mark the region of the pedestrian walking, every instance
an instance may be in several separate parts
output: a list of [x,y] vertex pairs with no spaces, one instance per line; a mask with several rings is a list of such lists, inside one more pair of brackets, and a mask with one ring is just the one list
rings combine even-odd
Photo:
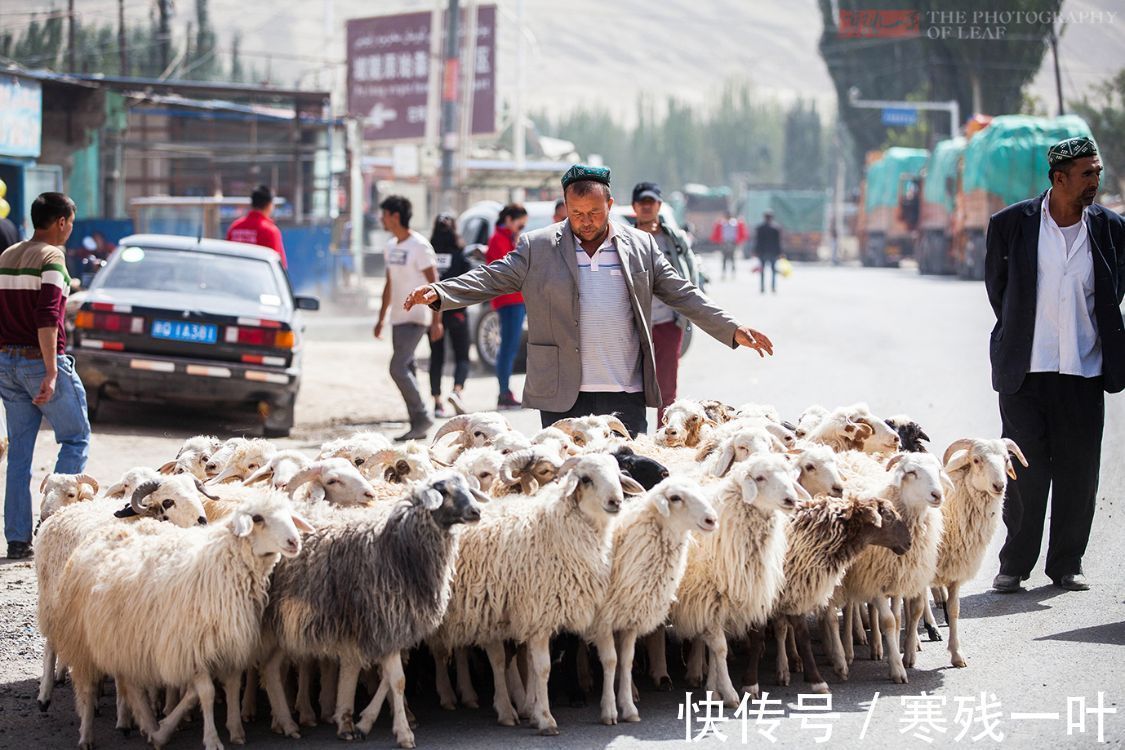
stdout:
[[726,278],[727,270],[729,265],[731,277],[735,278],[735,256],[739,246],[744,244],[748,239],[748,232],[745,224],[741,219],[733,217],[731,211],[725,211],[723,219],[717,220],[712,229],[711,242],[719,246],[722,257],[721,278]]
[[989,340],[993,387],[998,393],[1004,437],[1015,441],[1027,459],[1028,467],[1017,466],[1004,503],[1003,516],[1007,532],[993,589],[1014,593],[1029,576],[1039,558],[1048,494],[1051,498],[1051,518],[1045,572],[1059,588],[1074,591],[1089,589],[1082,564],[1091,529],[1099,480],[1105,392],[1116,393],[1125,388],[1125,328],[1119,306],[1125,294],[1125,219],[1094,202],[1103,168],[1094,142],[1088,138],[1070,138],[1053,145],[1047,153],[1050,188],[1038,197],[1009,206],[991,217],[986,238],[985,283],[997,320]]
[[[655,182],[640,182],[633,188],[632,202],[637,228],[652,235],[660,252],[679,276],[698,286],[699,280],[696,260],[686,236],[676,228],[667,223],[660,213],[663,202],[661,189]],[[661,404],[657,411],[657,425],[663,425],[663,410],[676,399],[679,361],[685,330],[691,325],[689,320],[658,298],[652,300],[652,315],[651,320],[656,376],[661,396]]]
[[0,254],[0,391],[6,415],[9,443],[4,512],[8,559],[31,557],[32,523],[31,473],[36,438],[44,416],[49,421],[60,449],[53,468],[56,473],[80,474],[86,466],[90,436],[85,389],[74,368],[74,359],[65,354],[65,306],[71,283],[65,267],[65,244],[73,228],[75,204],[63,193],[50,192],[39,195],[31,205],[33,238],[12,245]]
[[428,329],[432,340],[443,336],[441,317],[423,308],[409,309],[404,304],[409,292],[419,284],[431,283],[437,280],[436,255],[428,240],[421,234],[409,228],[412,215],[412,204],[407,198],[391,194],[380,203],[383,227],[393,236],[385,252],[386,276],[379,316],[374,328],[374,336],[380,339],[389,316],[393,350],[389,371],[405,402],[409,417],[410,430],[394,439],[400,441],[425,438],[433,424],[418,386],[415,362],[415,350]]
[[[500,318],[500,346],[497,354],[496,371],[499,386],[498,409],[503,410],[521,408],[521,401],[515,397],[510,388],[510,379],[522,339],[526,310],[522,294],[518,292],[495,297],[490,303]],[[489,240],[486,256],[487,263],[493,263],[503,258],[513,250],[519,237],[527,223],[527,210],[520,204],[514,203],[502,207],[494,233]]]
[[416,287],[405,301],[408,309],[425,304],[439,310],[454,309],[525,289],[536,293],[526,298],[529,328],[528,369],[524,392],[524,405],[539,409],[544,427],[562,418],[596,414],[616,414],[633,435],[647,431],[646,405],[657,409],[662,404],[656,379],[652,337],[648,326],[653,298],[659,298],[718,340],[734,348],[741,345],[754,349],[761,356],[772,355],[773,345],[764,334],[737,323],[730,315],[710,302],[691,282],[679,276],[660,252],[652,235],[611,220],[610,169],[576,164],[562,176],[568,220],[521,236],[514,251],[496,262],[481,266],[459,277]]
[[[470,367],[469,354],[470,343],[468,319],[465,310],[451,310],[441,313],[442,335],[430,339],[431,353],[429,373],[435,418],[449,416],[442,399],[442,380],[447,344],[452,347],[454,358],[454,386],[447,403],[457,415],[465,413],[462,395]],[[457,230],[456,216],[444,212],[436,218],[430,241],[436,255],[436,266],[441,280],[453,278],[469,270],[469,264],[463,255],[464,244]]]
[[781,232],[773,220],[773,213],[767,210],[763,215],[763,222],[756,227],[754,251],[760,262],[760,292],[765,295],[766,287],[766,272],[768,267],[771,274],[771,291],[776,294],[777,288],[778,261],[781,256]]
[[0,252],[20,241],[20,235],[17,227],[11,220],[6,217],[0,216]]
[[254,244],[273,249],[280,257],[282,267],[287,269],[287,260],[280,230],[272,219],[274,208],[274,194],[267,185],[258,185],[251,193],[251,210],[244,216],[234,221],[228,230],[226,240]]

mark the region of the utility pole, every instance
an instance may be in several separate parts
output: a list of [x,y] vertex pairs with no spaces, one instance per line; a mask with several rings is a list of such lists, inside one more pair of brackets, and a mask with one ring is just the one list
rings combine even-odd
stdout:
[[1058,35],[1052,23],[1052,28],[1050,42],[1052,50],[1057,99],[1057,113],[1060,117],[1065,113],[1062,90],[1058,52]]
[[162,71],[167,71],[170,61],[170,43],[171,39],[170,28],[171,0],[158,0],[159,14],[159,47],[161,59],[160,67]]
[[441,181],[443,210],[453,210],[453,163],[457,137],[458,124],[456,115],[459,72],[459,0],[449,0],[448,4],[446,26],[446,45],[443,71],[442,104],[442,158],[441,165],[442,177]]
[[68,64],[70,73],[77,73],[76,56],[76,31],[75,26],[76,22],[75,11],[75,0],[68,0]]
[[[517,44],[517,82],[514,100],[513,117],[513,151],[516,171],[519,173],[521,181],[526,167],[526,133],[524,125],[523,90],[526,83],[525,71],[526,65],[524,30],[524,0],[517,0],[516,6]],[[513,199],[517,202],[523,203],[526,193],[521,183],[513,192]]]
[[118,0],[118,19],[119,25],[118,34],[119,56],[119,75],[127,77],[129,73],[127,51],[127,38],[125,22],[125,13],[124,0]]

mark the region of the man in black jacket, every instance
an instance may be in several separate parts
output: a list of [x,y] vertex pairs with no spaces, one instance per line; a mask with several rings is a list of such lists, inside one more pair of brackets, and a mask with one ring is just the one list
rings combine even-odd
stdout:
[[993,386],[998,392],[1004,437],[1014,439],[1028,460],[1028,467],[1016,467],[1016,479],[1009,483],[1003,516],[1007,532],[993,589],[1012,593],[1028,578],[1038,558],[1049,491],[1053,499],[1045,573],[1059,586],[1072,591],[1089,589],[1082,566],[1095,508],[1104,417],[1104,392],[1116,393],[1125,388],[1125,328],[1119,306],[1125,293],[1125,219],[1093,203],[1103,169],[1093,140],[1073,137],[1052,146],[1048,153],[1050,189],[1036,198],[1009,206],[992,217],[987,231],[985,284],[997,321],[990,340]]
[[754,252],[758,256],[761,266],[760,286],[762,295],[766,290],[766,271],[768,266],[771,272],[771,290],[776,294],[777,264],[781,254],[781,234],[779,229],[773,221],[773,215],[772,211],[766,211],[763,216],[763,223],[756,228]]

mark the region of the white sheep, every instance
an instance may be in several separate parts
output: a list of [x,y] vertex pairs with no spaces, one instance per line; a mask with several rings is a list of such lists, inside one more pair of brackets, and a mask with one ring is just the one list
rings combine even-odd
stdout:
[[329,458],[346,458],[356,466],[361,467],[377,453],[392,447],[390,441],[380,433],[368,431],[364,431],[330,441],[323,444],[317,456],[318,459]]
[[835,453],[828,446],[812,444],[807,444],[796,451],[790,453],[799,472],[798,481],[811,495],[826,495],[840,498],[843,494],[843,480],[839,471]]
[[260,467],[241,480],[244,485],[249,486],[265,481],[275,490],[285,490],[292,479],[302,470],[309,466],[311,462],[307,456],[298,450],[289,449],[276,452]]
[[711,429],[716,426],[715,422],[707,417],[706,411],[700,403],[685,399],[678,399],[664,409],[662,426],[657,431],[654,438],[655,444],[670,447],[696,447],[709,436]]
[[509,454],[503,460],[497,482],[492,486],[491,495],[498,497],[517,493],[523,496],[532,496],[542,488],[557,479],[562,463],[554,452],[542,445]]
[[[221,747],[213,716],[214,677],[221,679],[227,696],[227,727],[233,743],[245,741],[238,710],[239,675],[253,657],[260,638],[261,618],[268,596],[270,573],[280,556],[293,557],[301,551],[299,530],[311,530],[280,495],[249,502],[223,523],[209,528],[181,529],[148,521],[99,529],[81,542],[68,561],[58,598],[62,616],[54,619],[47,636],[56,643],[60,657],[70,665],[80,726],[80,748],[93,747],[92,723],[98,679],[104,674],[114,675],[143,732],[157,748],[165,744],[182,718],[198,699],[203,712],[204,744],[208,750]],[[141,689],[160,685],[190,686],[179,704],[158,726]]]
[[359,468],[366,477],[373,481],[382,481],[394,484],[404,484],[424,479],[437,469],[427,448],[413,441],[403,445],[377,452]]
[[586,633],[593,623],[596,610],[605,597],[610,575],[611,519],[623,505],[623,493],[639,494],[643,489],[632,479],[622,474],[612,456],[596,454],[572,458],[561,468],[559,480],[533,498],[486,507],[482,522],[464,531],[448,609],[443,623],[428,641],[438,663],[439,690],[444,703],[452,700],[447,673],[442,667],[454,647],[484,645],[494,672],[494,704],[501,724],[513,726],[519,722],[508,691],[504,641],[527,642],[530,658],[527,706],[541,734],[558,734],[557,724],[550,712],[547,685],[550,669],[549,638],[558,631]]
[[976,575],[1000,519],[1008,478],[1016,476],[1009,454],[1013,455],[1026,467],[1027,461],[1017,444],[1010,439],[960,439],[950,444],[944,455],[945,470],[952,480],[953,490],[948,493],[942,506],[943,530],[933,583],[945,602],[950,635],[948,646],[953,667],[963,667],[967,664],[961,654],[958,628],[960,587]]
[[[727,667],[727,634],[740,635],[765,624],[783,584],[786,515],[795,509],[798,501],[810,497],[794,480],[792,469],[783,455],[754,455],[734,467],[719,488],[715,499],[720,525],[718,532],[704,537],[690,549],[687,568],[670,611],[670,620],[680,639],[702,638],[711,654],[707,688],[719,693],[729,707],[740,704]],[[758,693],[755,685],[747,688],[751,693]]]
[[498,436],[512,431],[511,426],[503,416],[496,412],[479,412],[453,417],[440,427],[433,438],[432,446],[438,447],[442,439],[448,435],[455,435],[455,439],[449,445],[454,448],[454,457],[469,448],[491,445]]
[[785,451],[785,445],[774,435],[763,427],[753,426],[744,426],[731,432],[716,443],[710,442],[701,447],[696,460],[706,461],[706,472],[717,477],[725,476],[734,464],[744,461],[751,456]]
[[99,486],[96,480],[88,474],[67,474],[51,473],[44,478],[40,486],[42,497],[40,505],[40,518],[37,528],[54,513],[66,506],[93,499],[99,490]]
[[[908,453],[892,456],[881,479],[883,485],[876,496],[891,501],[910,528],[911,550],[900,556],[882,547],[869,547],[863,551],[851,566],[833,597],[833,605],[874,601],[881,627],[886,636],[891,680],[897,683],[908,682],[905,666],[912,666],[917,648],[917,625],[922,611],[911,612],[905,619],[906,638],[903,653],[899,649],[897,622],[887,597],[914,597],[925,590],[934,577],[942,531],[942,516],[939,509],[950,481],[936,458],[929,454]],[[844,646],[841,642],[834,610],[829,610],[828,622],[834,667],[841,679],[847,675]],[[872,646],[877,653],[879,636],[873,625]],[[851,617],[844,615],[850,641]],[[872,477],[872,485],[880,481],[879,477]]]
[[821,423],[830,413],[828,409],[820,405],[811,405],[802,412],[797,421],[794,432],[799,439],[807,438]]
[[[585,636],[597,647],[603,670],[601,721],[606,724],[617,724],[619,703],[623,721],[639,721],[640,717],[633,699],[632,670],[635,645],[638,635],[646,635],[664,622],[685,570],[692,531],[708,534],[719,528],[716,511],[696,482],[681,478],[667,478],[640,499],[627,503],[613,529],[612,560],[608,590],[594,618],[592,628]],[[618,681],[615,700],[614,679]],[[621,647],[616,649],[615,634]]]
[[223,441],[211,435],[197,435],[185,440],[178,451],[175,459],[162,465],[158,471],[162,474],[190,474],[204,481],[209,477],[206,467],[211,458],[223,445]]
[[780,424],[781,420],[780,416],[776,409],[771,405],[766,405],[754,403],[745,403],[735,409],[738,417],[761,418]]
[[591,415],[577,418],[566,418],[555,422],[551,426],[567,434],[575,445],[581,449],[591,448],[609,441],[616,436],[627,440],[631,438],[627,429],[618,417],[610,415]]
[[885,421],[875,416],[866,404],[858,403],[851,406],[838,408],[826,416],[806,438],[811,442],[825,444],[838,451],[853,449],[871,453],[891,453],[899,450],[901,443],[899,436]]
[[[118,481],[105,490],[104,497],[120,498],[131,497],[136,488],[149,481],[161,481],[165,474],[146,466],[138,466],[126,471]],[[179,473],[192,473],[190,472],[175,472]]]
[[205,468],[207,473],[211,478],[207,480],[207,484],[218,484],[229,481],[245,479],[264,465],[277,450],[276,446],[264,439],[251,439],[233,438],[223,445],[206,464]]
[[504,456],[491,447],[470,448],[463,452],[454,463],[453,467],[462,473],[476,489],[488,493],[499,477],[500,471]]

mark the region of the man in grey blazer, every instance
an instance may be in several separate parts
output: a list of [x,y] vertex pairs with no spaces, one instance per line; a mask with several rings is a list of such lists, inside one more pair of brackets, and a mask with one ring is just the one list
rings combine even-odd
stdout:
[[567,220],[521,236],[515,249],[502,259],[452,279],[418,287],[406,298],[406,308],[423,303],[437,310],[457,309],[515,291],[524,292],[528,325],[527,374],[523,396],[523,405],[540,410],[544,427],[560,419],[595,414],[617,414],[632,434],[648,431],[645,408],[660,406],[651,332],[651,306],[654,295],[716,339],[734,348],[740,345],[754,349],[761,356],[772,355],[772,343],[764,334],[739,324],[670,266],[650,235],[610,220],[610,174],[607,168],[575,165],[562,177]]

